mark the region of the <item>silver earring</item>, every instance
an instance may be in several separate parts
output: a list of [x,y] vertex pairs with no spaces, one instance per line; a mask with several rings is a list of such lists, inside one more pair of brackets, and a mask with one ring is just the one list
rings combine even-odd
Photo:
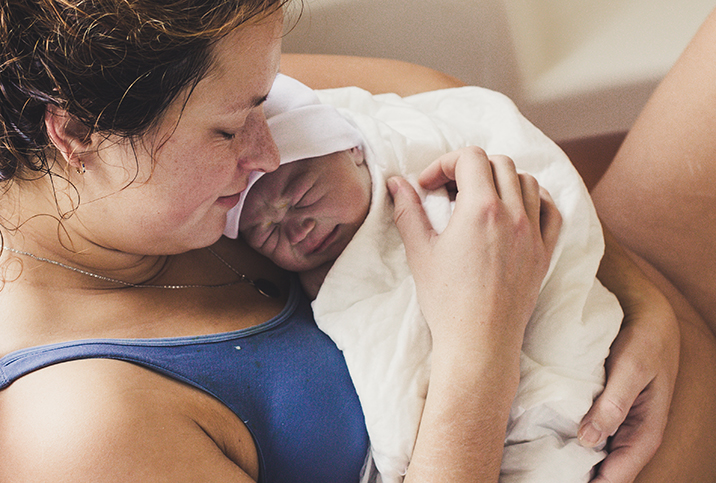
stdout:
[[76,168],[76,172],[81,175],[85,174],[86,170],[85,163],[82,161],[80,161],[80,166]]

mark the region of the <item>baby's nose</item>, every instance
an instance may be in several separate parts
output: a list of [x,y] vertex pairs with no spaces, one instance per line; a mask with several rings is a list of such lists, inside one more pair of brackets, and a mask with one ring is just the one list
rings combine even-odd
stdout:
[[316,225],[315,220],[308,218],[304,218],[302,219],[294,219],[287,222],[284,229],[290,243],[293,245],[297,244],[304,240]]

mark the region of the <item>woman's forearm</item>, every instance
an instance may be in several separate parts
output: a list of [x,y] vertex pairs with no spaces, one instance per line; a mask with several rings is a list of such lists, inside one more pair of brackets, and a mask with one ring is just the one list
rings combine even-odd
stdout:
[[632,481],[653,456],[660,443],[666,424],[678,369],[680,334],[674,311],[666,298],[633,261],[610,234],[605,232],[606,250],[597,276],[606,287],[616,294],[624,310],[624,319],[620,332],[612,344],[606,364],[607,376],[606,387],[583,419],[578,433],[581,443],[587,446],[596,446],[612,435],[612,444],[618,451],[610,453],[600,466],[598,475],[605,480],[620,482]]
[[447,353],[434,352],[430,384],[417,441],[405,483],[446,481],[457,482],[498,482],[507,421],[511,405],[519,380],[519,357],[510,356],[508,351],[495,351],[491,354],[481,353],[474,359],[459,358],[458,351],[452,350]]
[[424,189],[432,189],[455,179],[459,190],[456,206],[447,228],[439,235],[432,230],[415,191],[406,180],[391,178],[387,182],[395,204],[395,220],[404,242],[421,310],[431,331],[433,345],[430,380],[424,412],[406,480],[411,483],[440,481],[469,482],[490,482],[498,479],[509,411],[519,383],[519,359],[525,328],[532,312],[559,233],[561,218],[553,202],[532,177],[519,175],[511,159],[500,156],[489,157],[477,148],[466,148],[440,157],[422,173],[419,180]]

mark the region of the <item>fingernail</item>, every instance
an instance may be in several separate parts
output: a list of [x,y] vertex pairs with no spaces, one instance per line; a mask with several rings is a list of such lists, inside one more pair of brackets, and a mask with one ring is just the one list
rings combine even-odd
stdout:
[[589,422],[581,427],[578,432],[578,438],[580,442],[583,446],[589,447],[593,447],[600,443],[602,432],[594,422]]
[[389,190],[390,194],[394,197],[397,192],[399,188],[399,185],[397,181],[393,178],[389,178],[386,182],[387,189]]

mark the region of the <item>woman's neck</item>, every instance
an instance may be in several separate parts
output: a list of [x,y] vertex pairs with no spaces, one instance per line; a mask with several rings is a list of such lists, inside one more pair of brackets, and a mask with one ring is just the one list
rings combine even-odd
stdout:
[[[80,193],[72,182],[61,176],[54,174],[27,181],[15,181],[3,192],[3,202],[0,208],[0,232],[3,246],[13,249],[16,253],[3,253],[2,261],[21,256],[23,266],[35,267],[36,270],[24,270],[21,279],[39,285],[58,286],[80,288],[110,288],[101,278],[83,276],[82,271],[133,283],[142,283],[156,279],[166,270],[168,257],[159,255],[140,255],[104,246],[96,241],[81,222],[79,206]],[[63,266],[76,268],[81,271],[62,270]],[[40,260],[52,260],[56,264],[48,263]]]
[[158,255],[137,255],[101,247],[84,238],[72,237],[58,225],[53,238],[52,231],[28,229],[39,224],[39,218],[24,225],[22,230],[14,232],[2,231],[3,249],[1,259],[9,271],[8,276],[3,277],[6,282],[13,281],[32,284],[39,287],[59,287],[79,289],[110,289],[150,283],[158,283],[171,265],[171,257]]

